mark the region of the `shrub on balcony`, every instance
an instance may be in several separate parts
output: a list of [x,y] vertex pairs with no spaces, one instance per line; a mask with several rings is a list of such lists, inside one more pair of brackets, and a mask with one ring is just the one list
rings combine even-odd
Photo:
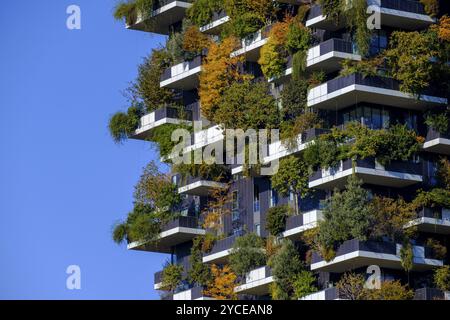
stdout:
[[140,64],[138,68],[138,75],[136,80],[129,89],[129,90],[134,98],[144,103],[147,112],[151,112],[169,104],[172,103],[173,91],[165,88],[161,88],[158,84],[160,81],[161,76],[166,68],[170,66],[171,58],[166,49],[154,49],[150,55],[144,58],[143,63]]
[[124,19],[128,25],[135,24],[139,13],[143,19],[147,18],[151,14],[153,10],[153,6],[154,0],[129,0],[125,2],[121,2],[117,4],[114,10],[114,18],[118,20]]
[[203,26],[208,24],[212,22],[213,17],[214,13],[222,11],[224,6],[222,0],[195,0],[192,5],[187,11],[187,16],[195,25],[199,26]]
[[172,135],[175,130],[180,129],[186,130],[189,132],[193,129],[189,126],[184,124],[165,124],[165,125],[157,127],[152,130],[147,138],[147,140],[155,143],[159,151],[161,157],[165,157],[170,155],[173,151],[175,146],[182,142],[180,141],[172,141]]
[[203,292],[203,294],[214,299],[221,300],[237,300],[237,295],[234,291],[236,284],[237,277],[229,265],[225,265],[221,267],[214,264],[211,266],[212,280],[208,284],[206,289]]
[[385,55],[393,77],[401,82],[400,89],[405,92],[420,95],[424,90],[428,88],[433,77],[434,65],[433,58],[437,56],[438,52],[436,46],[436,39],[431,32],[410,32],[396,31],[392,33],[388,50],[386,50]]
[[205,58],[202,65],[202,72],[200,76],[199,94],[202,114],[210,121],[214,121],[215,112],[223,94],[226,88],[230,87],[233,83],[246,79],[250,76],[241,74],[241,67],[244,60],[244,56],[233,57],[229,56],[238,48],[239,44],[237,38],[226,38],[219,44],[212,42],[208,48],[208,54]]
[[274,2],[270,0],[224,0],[224,6],[225,10],[230,18],[230,21],[226,27],[225,34],[230,34],[240,38],[243,38],[256,32],[264,26],[269,24],[275,16],[277,11]]
[[439,188],[435,188],[428,191],[420,190],[418,194],[414,200],[415,205],[420,208],[424,207],[427,208],[450,208],[450,191],[445,189]]
[[292,241],[285,239],[282,243],[281,247],[269,260],[268,264],[271,268],[275,283],[275,284],[271,286],[271,294],[273,299],[286,300],[294,296],[294,283],[297,275],[299,275],[304,269],[304,264],[300,259],[299,254]]
[[108,127],[111,135],[115,143],[120,143],[127,139],[130,135],[134,134],[135,130],[138,128],[140,121],[140,117],[142,116],[142,112],[140,108],[133,106],[127,109],[127,113],[122,112],[118,112],[110,118]]
[[437,0],[420,0],[420,2],[424,5],[424,9],[427,14],[432,17],[434,17],[438,15],[439,11],[439,1]]
[[361,187],[362,182],[352,175],[348,180],[345,191],[336,191],[330,199],[323,212],[324,220],[319,222],[318,242],[322,248],[336,248],[345,241],[350,239],[367,240],[369,233],[369,229],[371,222],[372,213],[369,206],[369,192]]
[[161,212],[173,210],[174,211],[179,208],[181,201],[181,197],[178,193],[176,185],[172,183],[170,175],[160,172],[156,164],[152,161],[144,168],[139,180],[135,187],[134,198],[139,203],[144,203],[152,206],[157,211]]
[[379,75],[379,69],[384,61],[384,56],[380,56],[369,59],[364,59],[359,61],[349,60],[351,59],[346,59],[341,63],[342,67],[340,71],[340,76],[348,76],[354,74],[360,74],[364,77],[375,76]]
[[380,289],[373,289],[371,290],[365,288],[363,298],[365,300],[409,300],[413,299],[414,295],[414,291],[407,288],[409,287],[403,285],[398,281],[382,281]]
[[339,299],[350,300],[359,300],[363,299],[364,291],[365,279],[362,274],[358,274],[351,272],[346,272],[336,284],[336,288],[338,292]]
[[199,236],[193,239],[193,243],[191,249],[191,254],[190,259],[191,267],[188,272],[188,277],[190,282],[198,284],[202,286],[206,286],[212,279],[211,271],[208,264],[204,264],[202,260],[202,256],[203,250],[202,248],[204,244],[204,238]]
[[445,266],[435,269],[434,274],[434,282],[437,287],[438,288],[443,291],[450,291],[450,267],[449,265],[445,265]]
[[298,214],[298,197],[303,197],[309,194],[308,184],[309,180],[308,167],[303,159],[294,156],[290,156],[280,160],[278,171],[271,178],[272,187],[284,196],[288,196],[291,191],[294,195],[294,199],[295,213]]
[[430,112],[426,114],[425,119],[425,123],[428,127],[433,129],[435,131],[441,133],[445,133],[449,132],[449,113],[445,111],[443,112]]
[[231,251],[229,258],[230,266],[234,273],[241,276],[245,276],[245,274],[259,267],[264,266],[266,262],[266,258],[264,250],[265,242],[255,233],[248,233],[243,236],[236,238],[235,242]]
[[432,238],[428,238],[426,242],[426,246],[432,250],[433,259],[444,260],[447,254],[447,248],[441,244],[438,240]]
[[274,236],[278,236],[285,230],[286,226],[286,221],[290,214],[290,210],[289,206],[285,205],[283,206],[279,206],[273,207],[269,209],[267,214],[266,227],[270,234]]
[[268,86],[263,82],[255,83],[248,81],[233,83],[230,87],[225,89],[222,97],[214,113],[214,122],[222,124],[227,129],[241,129],[245,131],[248,129],[271,129],[279,127],[279,112],[274,98],[270,95]]
[[315,286],[316,280],[316,279],[313,274],[309,271],[304,270],[295,276],[295,278],[293,284],[293,288],[294,294],[293,298],[297,300],[318,291],[317,287]]
[[385,197],[375,196],[372,200],[370,204],[372,215],[370,233],[370,238],[375,239],[381,239],[388,238],[390,241],[401,242],[406,238],[410,238],[416,229],[413,228],[404,229],[404,226],[409,222],[415,219],[417,215],[417,207],[415,203],[407,202],[401,197],[394,199]]
[[268,41],[261,49],[261,56],[258,62],[261,66],[262,71],[267,78],[272,78],[281,76],[285,70],[289,55],[293,55],[293,78],[298,78],[299,74],[305,69],[307,52],[311,44],[312,37],[310,30],[303,25],[297,18],[292,18],[288,17],[284,21],[275,23],[270,31]]
[[445,189],[450,191],[450,160],[446,158],[441,158],[439,162],[438,170],[437,174],[439,181],[440,185]]
[[181,284],[183,277],[183,270],[184,272],[183,266],[180,265],[167,263],[164,268],[162,274],[162,281],[161,290],[168,291],[173,291]]

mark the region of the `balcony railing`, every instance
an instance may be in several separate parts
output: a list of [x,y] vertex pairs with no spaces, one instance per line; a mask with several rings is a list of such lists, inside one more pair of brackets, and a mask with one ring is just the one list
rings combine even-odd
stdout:
[[429,128],[429,129],[426,136],[426,141],[429,141],[442,138],[445,139],[450,139],[450,132],[445,133],[441,133],[431,128]]
[[175,76],[179,75],[194,69],[202,65],[202,55],[200,55],[189,61],[186,61],[165,69],[160,79],[161,82],[168,80]]
[[384,8],[392,9],[402,11],[413,13],[426,15],[427,13],[425,11],[423,4],[418,1],[408,0],[380,0],[381,7]]
[[444,292],[436,288],[420,288],[415,291],[414,300],[444,300],[445,296]]
[[182,216],[168,223],[163,226],[162,231],[165,231],[180,227],[190,228],[194,229],[197,228],[201,228],[201,227],[197,218],[196,217],[186,216]]
[[[380,0],[380,7],[390,9],[412,13],[426,15],[423,4],[418,1],[410,0]],[[315,5],[311,7],[308,16],[308,20],[318,17],[322,15],[322,10],[319,5]],[[376,4],[376,1],[368,0],[368,4]]]
[[320,50],[320,55],[323,55],[327,53],[335,51],[353,54],[354,53],[356,53],[355,48],[355,47],[352,42],[346,41],[342,39],[334,38],[327,40],[319,44]]
[[[384,166],[384,171],[390,171],[409,174],[420,175],[422,174],[422,168],[420,163],[407,162],[399,161],[392,161],[391,163]],[[332,175],[340,171],[345,171],[353,168],[353,162],[350,158],[349,160],[342,161],[340,167],[331,168],[325,171],[321,169],[316,171],[310,177],[310,182],[316,180],[317,180],[329,175]],[[356,167],[371,169],[377,169],[377,165],[374,158],[368,158],[364,159],[360,159],[356,160]]]
[[210,252],[209,252],[204,255],[212,255],[212,254],[227,250],[232,249],[234,243],[236,239],[237,238],[242,235],[233,235],[226,238],[222,239],[216,241],[212,248]]

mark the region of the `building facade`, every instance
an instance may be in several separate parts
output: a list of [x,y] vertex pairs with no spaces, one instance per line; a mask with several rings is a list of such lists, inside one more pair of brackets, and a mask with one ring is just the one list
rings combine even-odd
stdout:
[[[418,0],[366,0],[361,10],[361,1],[255,1],[273,11],[256,32],[248,33],[242,25],[252,19],[237,23],[240,8],[232,1],[154,0],[144,14],[134,5],[134,13],[125,17],[128,29],[165,35],[170,39],[182,38],[195,27],[208,43],[222,44],[226,37],[244,35],[230,51],[230,71],[252,76],[249,86],[263,83],[276,104],[275,110],[283,113],[288,90],[297,90],[293,83],[307,83],[306,92],[295,97],[304,110],[277,123],[283,129],[282,121],[293,123],[301,114],[312,113],[318,118],[310,128],[295,133],[293,147],[282,141],[270,140],[264,154],[254,166],[236,163],[222,165],[221,175],[207,174],[183,175],[174,167],[172,179],[183,201],[176,219],[162,225],[157,239],[129,241],[127,249],[169,254],[172,265],[182,266],[182,279],[170,290],[162,290],[163,299],[186,300],[205,300],[214,298],[206,284],[193,283],[189,275],[192,268],[193,242],[200,238],[208,238],[212,244],[201,252],[202,264],[221,267],[230,263],[230,257],[237,249],[235,240],[250,233],[280,246],[286,238],[294,245],[305,270],[314,277],[313,291],[296,297],[305,300],[324,300],[347,299],[337,285],[346,273],[360,274],[366,282],[373,274],[382,282],[398,280],[414,292],[414,299],[444,299],[445,293],[436,283],[436,270],[445,268],[449,261],[450,207],[444,207],[449,201],[447,188],[439,177],[450,153],[450,134],[447,111],[449,94],[448,78],[431,74],[429,81],[414,92],[404,74],[409,64],[413,70],[418,66],[395,58],[395,40],[399,48],[410,48],[400,40],[412,34],[418,37],[433,32],[438,35],[440,48],[447,46],[444,21],[449,6],[442,1],[439,10]],[[224,146],[226,138],[224,123],[217,123],[204,109],[205,96],[215,92],[200,88],[208,84],[204,69],[212,77],[212,47],[205,47],[194,54],[184,54],[185,59],[174,59],[162,72],[159,82],[150,84],[169,91],[177,107],[169,103],[141,114],[139,123],[128,138],[151,141],[161,128],[201,122],[202,127],[190,129],[190,143],[180,152],[187,154],[213,146]],[[338,207],[336,194],[348,189],[349,178],[357,176],[369,207],[375,198],[415,204],[415,214],[401,229],[414,228],[414,235],[407,238],[378,233],[376,237],[371,230],[364,231],[364,236],[334,239],[332,256],[324,258],[324,253],[305,239],[305,232],[311,234],[325,220],[333,226],[331,210]],[[255,268],[237,276],[233,289],[239,299],[275,299],[273,291],[280,277],[271,264],[259,264]],[[262,176],[257,167],[279,162],[281,170],[287,158],[300,160],[308,164],[307,196],[295,191],[286,179],[291,192],[282,192],[274,183],[272,176]],[[325,134],[339,151],[327,167],[321,159],[307,163],[306,154]],[[286,39],[274,30],[283,30],[283,22],[289,32],[297,26],[308,34],[307,49],[286,45]],[[205,224],[205,215],[212,211],[211,204],[224,189],[224,214],[218,216],[217,230]],[[274,208],[288,208],[281,231],[275,234],[268,225],[275,214]],[[378,141],[372,149],[368,148],[370,131],[404,145],[385,150],[386,146]],[[396,133],[390,131],[393,126],[401,127],[405,135],[413,135],[418,142],[417,150]],[[163,284],[164,272],[155,273],[154,286],[155,290],[168,289]],[[346,15],[347,11],[368,22],[372,16],[373,28],[364,30],[357,18]],[[445,69],[444,55],[435,53],[440,57],[422,63],[440,65],[440,72]],[[438,117],[446,119],[445,131],[431,121]],[[445,199],[429,200],[434,195],[433,190],[439,190]],[[353,136],[349,132],[355,127],[366,133]],[[405,267],[407,252],[411,252],[411,267]],[[173,154],[164,154],[162,160],[170,164]],[[241,118],[254,116],[241,109]],[[326,157],[318,147],[316,157]],[[428,199],[417,204],[419,194]],[[375,271],[368,270],[369,266],[380,268]],[[272,41],[271,37],[280,37],[280,41]],[[408,149],[407,154],[394,151]],[[221,96],[228,95],[222,87]],[[182,47],[187,51],[186,39]],[[246,82],[239,77],[238,83]]]

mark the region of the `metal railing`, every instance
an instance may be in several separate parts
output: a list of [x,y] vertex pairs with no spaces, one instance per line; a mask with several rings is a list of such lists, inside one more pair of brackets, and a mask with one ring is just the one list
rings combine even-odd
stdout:
[[[202,59],[203,55],[199,55],[197,56],[191,60],[183,62],[181,63],[187,63],[188,65],[188,70],[191,70],[200,66],[201,66],[202,62]],[[176,64],[164,70],[163,74],[161,76],[160,80],[161,82],[169,79],[173,77],[172,72],[173,67],[177,65],[178,64]]]

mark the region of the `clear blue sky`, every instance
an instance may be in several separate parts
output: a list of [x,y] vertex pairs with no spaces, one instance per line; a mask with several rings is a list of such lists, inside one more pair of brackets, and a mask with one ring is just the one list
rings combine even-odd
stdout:
[[[0,299],[158,299],[158,293],[153,290],[153,273],[161,269],[166,256],[150,253],[131,252],[114,244],[110,236],[112,224],[125,216],[132,206],[133,187],[144,165],[156,157],[156,153],[144,142],[130,141],[121,146],[114,145],[107,130],[108,117],[113,113],[127,107],[121,92],[136,75],[137,66],[141,59],[164,39],[158,36],[127,30],[112,18],[112,9],[116,0],[29,0],[4,2],[0,11],[0,260]],[[66,290],[66,267],[73,264],[81,266],[83,288],[79,291]],[[82,29],[71,31],[66,28],[66,7],[71,4],[80,5],[82,14]]]

